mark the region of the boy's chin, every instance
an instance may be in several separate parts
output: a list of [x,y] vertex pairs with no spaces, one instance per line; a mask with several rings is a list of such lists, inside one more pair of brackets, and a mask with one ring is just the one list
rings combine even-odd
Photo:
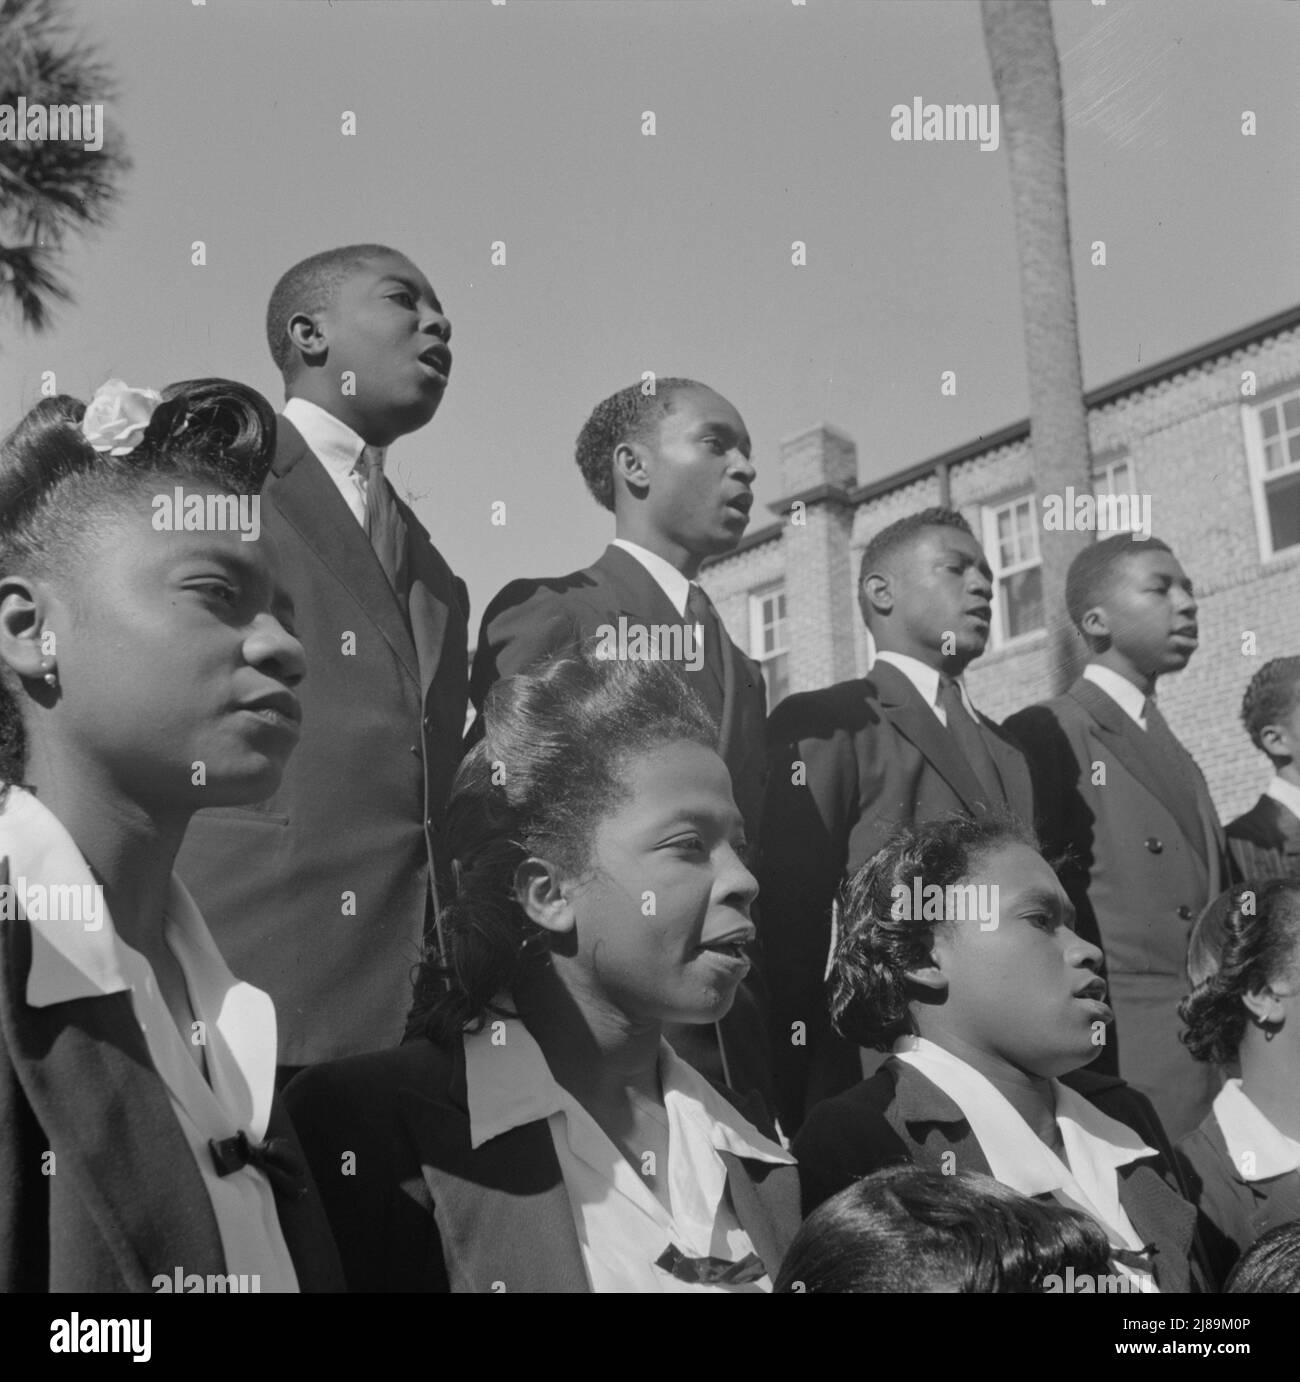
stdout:
[[280,785],[286,765],[286,761],[273,761],[242,772],[210,776],[206,782],[193,785],[191,800],[195,808],[256,806],[275,794]]

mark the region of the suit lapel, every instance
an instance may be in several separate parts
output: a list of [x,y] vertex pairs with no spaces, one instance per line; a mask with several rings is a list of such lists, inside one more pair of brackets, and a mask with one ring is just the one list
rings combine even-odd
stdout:
[[1026,825],[1032,826],[1034,819],[1033,792],[1028,764],[1023,753],[1008,737],[1003,729],[981,714],[985,740],[1002,781],[1008,806]]
[[727,1151],[718,1151],[726,1168],[728,1192],[738,1222],[750,1238],[754,1248],[774,1281],[800,1220],[799,1180],[796,1166],[747,1161]]
[[429,689],[439,664],[450,613],[447,601],[432,590],[421,572],[422,563],[418,559],[420,547],[432,547],[427,531],[406,504],[399,499],[398,507],[406,527],[407,569],[409,576],[407,591],[411,636],[415,646],[420,677],[422,699]]
[[[547,1122],[536,1121],[503,1133],[472,1152],[468,1144],[468,1113],[409,1090],[403,1092],[403,1112],[419,1150],[423,1177],[434,1204],[436,1222],[452,1291],[582,1293],[590,1290],[568,1196]],[[449,1147],[449,1120],[464,1127],[464,1146]],[[463,1088],[463,1062],[458,1055],[456,1079]]]
[[917,748],[959,798],[968,811],[975,811],[977,802],[986,796],[973,770],[947,734],[932,709],[925,705],[916,689],[904,674],[890,664],[877,662],[871,669],[867,679],[877,688],[881,709],[895,729]]
[[339,580],[378,629],[414,682],[420,681],[416,649],[399,603],[362,529],[326,471],[292,424],[284,416],[277,417],[276,455],[264,495],[315,554],[325,569]]
[[1135,1231],[1143,1242],[1156,1248],[1153,1263],[1157,1283],[1163,1292],[1187,1292],[1190,1286],[1188,1261],[1191,1251],[1196,1218],[1196,1210],[1169,1186],[1146,1159],[1119,1168],[1119,1199]]
[[[31,960],[32,930],[25,920],[3,922],[3,989],[0,993],[0,1016],[16,1075],[55,1156],[55,1175],[69,1175],[130,1290],[148,1292],[156,1275],[172,1278],[176,1268],[205,1276],[227,1271],[220,1236],[205,1185],[173,1111],[166,1089],[153,1067],[127,991],[35,1008],[26,1004],[25,991]],[[7,861],[0,861],[0,873],[8,879]]]

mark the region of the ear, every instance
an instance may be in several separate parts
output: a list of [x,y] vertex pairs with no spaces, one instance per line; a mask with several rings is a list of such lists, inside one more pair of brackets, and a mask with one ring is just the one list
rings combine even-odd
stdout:
[[0,660],[25,680],[38,681],[51,667],[50,659],[57,657],[53,632],[46,627],[47,603],[44,593],[38,583],[20,576],[7,576],[0,583]]
[[616,480],[621,479],[628,487],[642,495],[649,488],[650,480],[648,461],[648,453],[645,447],[633,442],[622,442],[615,448],[612,459],[612,472]]
[[932,963],[905,971],[905,978],[911,983],[928,990],[936,997],[947,995],[948,980],[937,961],[932,956]]
[[1284,1018],[1284,1007],[1282,998],[1274,992],[1270,985],[1265,985],[1264,988],[1252,990],[1243,995],[1241,1000],[1256,1024],[1262,1026],[1279,1026]]
[[894,602],[894,596],[891,577],[885,572],[872,572],[867,574],[862,583],[862,590],[865,598],[873,611],[882,614],[891,613]]
[[548,931],[558,934],[572,931],[576,922],[572,906],[564,894],[558,870],[550,862],[536,858],[528,858],[517,867],[514,880],[514,889],[516,900],[530,920]]
[[302,312],[292,314],[285,328],[295,350],[309,363],[321,363],[325,358],[327,347],[324,331],[318,317]]
[[1108,641],[1111,636],[1109,618],[1103,607],[1096,606],[1087,610],[1084,614],[1079,627],[1082,633],[1090,639]]
[[1292,760],[1296,755],[1296,745],[1287,730],[1282,725],[1270,724],[1261,728],[1259,735],[1261,746],[1265,753],[1274,760]]

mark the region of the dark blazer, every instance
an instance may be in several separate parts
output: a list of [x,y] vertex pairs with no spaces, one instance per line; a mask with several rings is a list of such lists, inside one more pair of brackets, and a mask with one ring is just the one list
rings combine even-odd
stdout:
[[[683,620],[654,578],[636,558],[612,544],[591,567],[560,578],[516,580],[508,585],[492,600],[484,616],[471,679],[471,696],[480,713],[489,688],[498,680],[527,670],[549,656],[582,648],[595,639],[602,625],[617,627],[619,616],[647,625],[683,625]],[[764,769],[765,686],[758,665],[738,649],[723,630],[725,678],[721,685],[706,666],[685,673],[719,726],[719,752],[731,773],[734,793],[751,841],[757,838]],[[720,1025],[731,1085],[740,1092],[757,1091],[770,1103],[772,1096],[763,1008],[762,978],[756,972],[739,990],[732,1010]],[[709,1027],[675,1026],[665,1034],[682,1056],[710,1079],[723,1080],[724,1070],[715,1035]]]
[[[805,1214],[855,1180],[886,1166],[910,1162],[931,1171],[991,1173],[988,1161],[959,1107],[934,1083],[909,1064],[890,1057],[871,1078],[813,1109],[792,1147],[799,1162]],[[1210,1281],[1203,1249],[1196,1236],[1196,1217],[1172,1149],[1149,1101],[1120,1080],[1081,1069],[1061,1081],[1111,1117],[1136,1131],[1159,1154],[1118,1168],[1120,1202],[1142,1241],[1155,1247],[1154,1274],[1162,1293],[1207,1289]]]
[[[25,998],[32,951],[31,926],[23,919],[0,921],[0,1292],[152,1292],[154,1276],[227,1274],[227,1267],[210,1199],[163,1083],[153,1067],[127,991],[30,1008]],[[281,1227],[303,1291],[343,1290],[342,1270],[314,1184],[302,1200],[276,1199]],[[274,1101],[267,1136],[287,1138],[302,1155],[281,1101]],[[0,881],[8,880],[8,860],[0,860]],[[45,1172],[47,1153],[53,1156],[53,1175]]]
[[409,624],[366,536],[328,474],[289,421],[280,417],[275,461],[263,491],[262,527],[275,541],[281,573],[295,602],[295,627],[307,653],[307,675],[299,691],[303,710],[302,737],[275,795],[256,806],[201,811],[194,817],[176,866],[232,969],[272,995],[280,1025],[280,1063],[296,1066],[398,1042],[410,1002],[410,973],[419,953],[431,904],[431,866],[444,864],[439,850],[443,811],[460,753],[467,703],[467,596],[411,510],[397,501],[407,529],[406,576],[400,593],[409,610]]
[[[896,827],[953,813],[971,814],[983,794],[973,771],[906,675],[888,663],[876,663],[869,677],[786,698],[773,712],[768,729],[770,768],[760,839],[761,929],[771,988],[773,1048],[780,1117],[787,1132],[798,1126],[808,1108],[862,1078],[858,1052],[831,1030],[823,982],[829,951],[832,901],[843,878],[876,854]],[[990,750],[1014,812],[1028,823],[1034,817],[1030,772],[1018,746],[1008,733],[981,716]],[[803,1023],[804,1046],[792,1042],[792,1023]]]
[[1078,931],[1103,947],[1115,1023],[1097,1068],[1121,1075],[1151,1099],[1173,1138],[1189,1131],[1207,1112],[1220,1082],[1211,1067],[1193,1060],[1179,1040],[1178,1002],[1187,993],[1186,952],[1192,926],[1203,907],[1228,885],[1224,837],[1205,781],[1188,755],[1197,783],[1194,797],[1186,793],[1152,749],[1144,731],[1097,685],[1080,677],[1064,695],[1012,715],[1006,724],[1023,744],[1034,773],[1040,837],[1047,855],[1069,855],[1060,877],[1076,909]]
[[[541,1119],[505,1133],[472,1150],[461,1043],[449,1052],[419,1038],[395,1050],[333,1063],[302,1072],[285,1094],[323,1194],[351,1292],[586,1292],[589,1288],[568,1194],[547,1123]],[[799,1222],[797,1167],[747,1160],[722,1152],[733,1209],[773,1279]]]
[[1212,1110],[1198,1128],[1180,1140],[1177,1149],[1191,1198],[1198,1210],[1201,1235],[1208,1253],[1216,1284],[1221,1288],[1239,1257],[1263,1234],[1274,1227],[1300,1220],[1300,1170],[1263,1180],[1245,1181],[1230,1155],[1217,1119]]
[[1242,881],[1258,881],[1289,876],[1300,876],[1300,820],[1283,803],[1262,794],[1252,809],[1231,822],[1225,829],[1228,850]]

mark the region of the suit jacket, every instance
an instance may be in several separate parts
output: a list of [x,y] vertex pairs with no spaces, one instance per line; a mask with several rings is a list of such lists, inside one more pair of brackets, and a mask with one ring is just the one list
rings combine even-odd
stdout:
[[[153,1067],[127,991],[30,1008],[25,997],[32,952],[31,925],[21,918],[0,923],[0,1292],[152,1292],[155,1276],[227,1274],[226,1261],[208,1193],[162,1081]],[[303,1292],[343,1290],[342,1270],[314,1183],[303,1200],[276,1198],[280,1224]],[[268,1125],[267,1137],[288,1138],[301,1158],[295,1133],[277,1096]],[[0,881],[8,880],[8,860],[0,860]]]
[[[683,624],[683,620],[652,575],[635,557],[612,544],[591,567],[560,578],[519,580],[508,584],[490,604],[484,616],[471,679],[471,696],[480,713],[490,687],[499,679],[528,670],[549,656],[579,649],[595,638],[602,625],[617,628],[620,615],[646,626]],[[734,793],[752,842],[757,836],[764,770],[763,729],[766,713],[765,689],[760,668],[731,642],[723,629],[725,680],[720,684],[706,666],[684,673],[719,726],[719,752],[731,773]],[[674,1026],[665,1033],[675,1050],[710,1079],[726,1081],[739,1091],[758,1091],[770,1104],[772,1095],[767,1048],[762,979],[756,972],[739,990],[733,1008],[720,1025],[726,1065],[711,1027]]]
[[1060,877],[1076,909],[1078,931],[1103,947],[1115,1024],[1097,1068],[1119,1073],[1151,1099],[1173,1138],[1194,1128],[1207,1111],[1220,1082],[1211,1067],[1193,1060],[1179,1040],[1178,1002],[1187,993],[1186,952],[1192,926],[1203,907],[1228,885],[1224,839],[1205,780],[1192,762],[1197,791],[1190,797],[1151,748],[1145,733],[1099,686],[1080,677],[1063,696],[1014,714],[1006,723],[1025,747],[1034,775],[1044,853],[1068,856]]
[[1262,794],[1250,811],[1232,821],[1225,829],[1228,850],[1242,881],[1260,881],[1300,874],[1300,820],[1282,803],[1267,795]]
[[[860,1054],[831,1029],[823,980],[829,956],[832,902],[843,879],[876,854],[896,827],[956,812],[970,815],[983,795],[973,770],[907,677],[889,663],[877,663],[868,677],[787,698],[772,714],[768,730],[770,768],[760,840],[761,929],[772,993],[773,1058],[782,1126],[792,1131],[812,1105],[860,1079]],[[1018,745],[1007,733],[982,716],[988,744],[1014,812],[1028,824],[1034,816],[1030,772]],[[792,1023],[803,1022],[804,1045],[792,1044]]]
[[1177,1148],[1190,1196],[1198,1211],[1201,1237],[1205,1243],[1216,1285],[1221,1289],[1239,1257],[1263,1234],[1274,1227],[1300,1220],[1300,1170],[1267,1179],[1245,1181],[1229,1152],[1213,1110],[1195,1130],[1179,1141]]
[[[541,1119],[500,1134],[476,1150],[471,1147],[462,1046],[447,1051],[419,1038],[394,1050],[312,1068],[294,1080],[285,1094],[323,1194],[351,1291],[515,1292],[586,1292],[589,1288],[570,1202],[547,1122]],[[773,1278],[799,1223],[797,1167],[751,1161],[721,1152],[735,1214]]]
[[303,711],[302,737],[275,795],[255,806],[201,811],[194,818],[176,865],[232,969],[270,994],[278,1011],[281,1064],[298,1065],[393,1044],[400,1039],[410,1001],[410,975],[424,937],[434,870],[443,864],[440,839],[445,804],[459,757],[467,704],[467,595],[408,506],[397,501],[408,535],[400,604],[360,524],[298,431],[282,416],[278,420],[276,458],[262,494],[262,527],[275,541],[281,574],[295,602],[295,627],[307,653],[307,675],[299,690]]
[[[911,1065],[890,1057],[873,1077],[814,1109],[792,1146],[800,1166],[804,1214],[856,1180],[885,1166],[909,1162],[933,1171],[962,1170],[990,1175],[989,1163],[957,1103]],[[1120,1080],[1082,1069],[1064,1077],[1063,1082],[1109,1116],[1131,1127],[1159,1154],[1118,1168],[1120,1202],[1142,1242],[1155,1246],[1154,1275],[1162,1293],[1208,1288],[1210,1279],[1204,1251],[1196,1235],[1196,1217],[1172,1149],[1149,1101]]]

